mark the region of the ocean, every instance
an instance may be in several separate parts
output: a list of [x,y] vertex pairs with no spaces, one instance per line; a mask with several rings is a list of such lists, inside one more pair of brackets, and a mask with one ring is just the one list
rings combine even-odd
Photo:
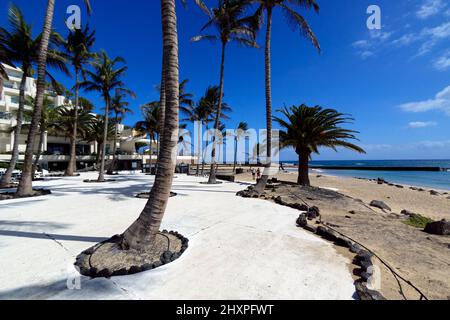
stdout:
[[[423,171],[373,171],[357,170],[357,166],[376,167],[431,167],[450,168],[450,160],[356,160],[354,161],[310,161],[311,165],[324,167],[319,169],[313,169],[313,172],[317,173],[321,172],[336,176],[355,177],[372,179],[381,178],[394,183],[418,186],[423,187],[450,190],[450,171],[433,172]],[[337,170],[327,169],[328,166],[351,167],[347,170]],[[283,161],[283,163],[297,164],[299,162],[293,161]]]

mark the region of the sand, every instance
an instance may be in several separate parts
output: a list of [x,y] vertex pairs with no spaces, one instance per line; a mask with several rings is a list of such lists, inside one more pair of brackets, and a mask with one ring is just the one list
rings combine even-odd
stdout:
[[[268,198],[282,196],[285,203],[301,203],[305,202],[310,206],[316,206],[320,208],[322,222],[333,225],[335,230],[366,246],[403,277],[417,287],[430,299],[450,299],[450,237],[430,235],[417,228],[405,225],[406,216],[399,213],[404,209],[435,219],[450,218],[450,201],[442,190],[440,195],[431,195],[429,191],[414,191],[407,187],[401,188],[384,184],[380,185],[373,181],[312,174],[311,179],[312,185],[330,190],[338,191],[339,195],[327,197],[306,188],[283,184],[275,188],[266,190]],[[396,279],[392,274],[383,264],[379,263],[382,273],[382,279],[379,291],[388,299],[417,299],[421,296],[404,281]],[[392,212],[379,210],[368,205],[373,200],[379,200],[383,201],[392,208]],[[290,181],[296,181],[298,175],[294,173],[276,175],[279,180]],[[251,175],[243,174],[238,177],[239,180],[252,181]]]
[[[450,196],[450,191],[434,189],[432,189],[441,193],[438,197],[430,194],[431,187],[422,192],[409,189],[407,185],[402,189],[384,184],[380,185],[373,181],[344,177],[339,177],[314,173],[310,175],[311,183],[314,186],[334,190],[356,199],[360,199],[369,204],[373,200],[381,200],[391,207],[393,212],[400,213],[403,209],[426,216],[435,220],[445,219],[450,220],[450,199],[446,198]],[[292,172],[275,175],[280,180],[295,182],[297,181],[297,173]],[[245,181],[252,181],[251,173],[245,173],[237,176],[236,180]]]

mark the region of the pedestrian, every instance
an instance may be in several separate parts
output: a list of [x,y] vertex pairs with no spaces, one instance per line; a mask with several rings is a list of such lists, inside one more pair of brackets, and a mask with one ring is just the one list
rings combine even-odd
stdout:
[[254,168],[252,168],[251,171],[252,175],[252,179],[255,180],[256,178],[256,172]]
[[257,175],[257,179],[258,181],[261,177],[261,172],[260,168],[258,168],[256,173]]

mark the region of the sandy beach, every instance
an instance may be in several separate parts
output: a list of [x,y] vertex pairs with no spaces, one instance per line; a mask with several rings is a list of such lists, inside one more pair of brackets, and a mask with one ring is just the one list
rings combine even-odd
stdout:
[[[435,220],[445,219],[450,220],[450,191],[427,188],[423,188],[425,191],[410,190],[411,186],[405,185],[401,188],[385,184],[379,185],[377,182],[366,179],[360,179],[327,175],[313,172],[310,176],[311,184],[317,187],[334,190],[356,199],[360,199],[369,204],[373,200],[381,200],[391,207],[393,212],[400,213],[403,209],[429,217]],[[275,176],[278,180],[293,182],[297,181],[297,172],[289,172],[287,173],[281,173]],[[240,181],[252,181],[252,177],[250,173],[245,173],[237,176],[236,179]],[[437,191],[441,195],[430,195],[431,190]]]
[[[294,184],[277,184],[267,189],[263,198],[286,205],[304,205],[319,207],[321,215],[319,219],[307,223],[314,226],[318,224],[332,226],[334,230],[364,246],[377,256],[378,263],[382,276],[381,286],[378,290],[386,299],[420,299],[421,294],[407,282],[413,283],[427,299],[450,299],[450,237],[433,235],[424,232],[423,228],[417,228],[405,224],[408,216],[400,213],[403,209],[436,220],[450,219],[450,201],[448,193],[443,190],[434,190],[433,194],[428,190],[412,190],[410,186],[390,185],[386,183],[378,184],[377,182],[355,178],[347,178],[311,173],[311,185],[326,190],[322,192],[315,189],[301,187]],[[298,174],[294,173],[282,173],[275,176],[280,181],[296,182]],[[370,206],[372,200],[384,201],[392,210],[383,210]],[[251,174],[245,173],[236,177],[240,181],[252,181]],[[341,250],[341,254],[348,255],[349,251]],[[350,264],[349,268],[356,268]],[[392,268],[397,274],[391,272]]]

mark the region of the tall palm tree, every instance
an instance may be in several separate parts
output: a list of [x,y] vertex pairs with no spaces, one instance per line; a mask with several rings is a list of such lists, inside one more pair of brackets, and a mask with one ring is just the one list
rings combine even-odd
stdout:
[[216,171],[221,161],[219,160],[221,160],[223,149],[223,147],[226,141],[226,125],[221,123],[218,128],[216,134],[217,134],[216,141],[217,139],[218,153],[218,161],[216,165]]
[[157,155],[159,152],[159,135],[161,128],[161,123],[160,125],[161,118],[161,114],[160,101],[154,101],[142,106],[141,108],[143,120],[137,122],[134,127],[136,131],[140,132],[142,134],[148,135],[150,142],[149,141],[150,170],[150,174],[152,174],[152,167],[153,145],[153,141],[157,141]]
[[280,132],[280,148],[293,147],[299,158],[299,167],[298,184],[306,186],[310,186],[309,173],[309,162],[312,153],[319,153],[319,148],[324,147],[331,148],[337,152],[337,147],[343,147],[361,153],[366,153],[362,148],[348,141],[349,140],[358,140],[356,137],[357,131],[342,128],[341,125],[351,123],[354,119],[333,109],[325,109],[319,106],[310,107],[303,104],[299,106],[285,107],[279,111],[285,118],[274,117],[274,119],[285,131]]
[[[47,132],[52,127],[52,123],[56,120],[57,114],[53,99],[49,96],[45,95],[39,127],[39,139],[38,148],[35,157],[33,167],[34,165],[34,171],[35,173],[42,153],[44,139]],[[33,110],[24,110],[24,119],[31,119],[33,114]],[[34,105],[34,98],[29,97],[28,105]]]
[[[32,188],[33,160],[35,139],[38,129],[43,105],[46,86],[45,80],[46,74],[46,62],[48,57],[50,38],[52,31],[52,27],[55,5],[55,0],[48,0],[41,39],[37,57],[38,73],[36,96],[36,102],[30,128],[27,139],[27,145],[21,178],[17,192],[17,196],[30,196],[34,194]],[[89,0],[84,0],[90,14],[91,9]]]
[[116,91],[115,95],[113,96],[111,104],[113,108],[109,111],[114,114],[114,126],[115,132],[113,140],[113,160],[108,170],[108,173],[111,174],[117,169],[117,147],[118,127],[122,122],[126,114],[131,114],[134,112],[128,107],[130,103],[124,100],[125,94],[121,93],[120,91]]
[[124,84],[121,79],[127,70],[127,66],[123,66],[119,67],[118,64],[124,64],[125,60],[121,57],[117,57],[112,59],[108,56],[106,52],[102,50],[95,59],[93,63],[94,71],[85,71],[90,79],[81,83],[79,86],[87,91],[96,91],[100,93],[105,103],[105,111],[104,115],[105,119],[104,138],[104,142],[102,145],[102,153],[98,181],[104,183],[106,147],[109,118],[109,111],[112,107],[111,102],[111,91],[114,90],[119,93],[134,95],[130,90],[124,88]]
[[[206,145],[204,149],[202,165],[201,174],[203,175],[206,156],[210,138],[209,136],[210,132],[209,123],[214,121],[217,117],[218,113],[218,107],[220,98],[220,88],[217,86],[209,86],[206,91],[203,97],[200,98],[199,104],[203,106],[207,111],[207,115],[204,121],[206,132]],[[220,126],[220,121],[229,119],[228,113],[232,111],[232,109],[227,103],[223,101],[225,95],[222,91],[222,101],[220,110],[219,123]],[[215,136],[213,133],[213,139]]]
[[[19,88],[19,105],[17,115],[17,124],[14,131],[14,143],[12,149],[12,154],[10,163],[6,173],[2,179],[1,186],[6,186],[10,184],[12,173],[15,168],[19,154],[19,139],[21,132],[26,100],[25,94],[27,77],[31,77],[38,52],[42,34],[33,39],[33,33],[32,26],[26,22],[25,18],[20,9],[12,4],[9,10],[8,20],[10,25],[11,32],[4,28],[0,28],[0,50],[7,59],[11,62],[18,65],[22,68],[22,76]],[[63,43],[63,39],[56,33],[52,32],[50,36],[49,55],[48,53],[47,65],[55,67],[68,74],[68,71],[64,64],[65,60],[64,55],[55,48]],[[46,76],[50,76],[48,72]]]
[[184,110],[185,118],[181,121],[187,121],[195,123],[197,126],[198,135],[197,138],[197,162],[196,175],[198,176],[200,172],[200,160],[203,163],[201,134],[200,133],[203,125],[206,125],[210,119],[211,114],[211,110],[207,104],[203,102],[203,98],[196,104],[191,106],[191,107]]
[[[249,17],[244,16],[246,9],[248,5],[248,1],[236,0],[218,0],[218,7],[212,9],[209,20],[200,31],[203,31],[209,27],[214,27],[218,33],[214,35],[200,35],[192,38],[192,41],[209,40],[220,40],[221,48],[220,82],[219,89],[219,98],[214,125],[214,130],[217,130],[219,126],[222,104],[224,85],[225,56],[227,44],[233,41],[246,46],[253,47],[257,47],[255,40],[255,36],[254,29],[252,29]],[[211,164],[210,175],[208,181],[209,184],[217,183],[215,175],[216,139],[215,134],[213,137],[213,144],[211,154],[212,159]]]
[[237,127],[234,139],[235,144],[234,149],[234,159],[233,170],[234,174],[236,171],[237,161],[237,157],[238,149],[237,151],[238,145],[238,141],[242,138],[246,136],[248,129],[248,124],[245,122],[240,122]]
[[164,80],[164,91],[166,98],[164,125],[164,130],[161,141],[161,147],[157,165],[158,169],[150,196],[144,209],[137,220],[126,230],[122,236],[122,248],[132,248],[141,251],[151,249],[152,245],[160,227],[170,194],[176,163],[176,159],[173,158],[178,144],[179,96],[179,80],[178,47],[177,21],[175,5],[175,0],[161,0],[162,27],[163,33],[163,53],[165,62],[163,68]]
[[77,129],[77,122],[79,103],[79,82],[80,72],[84,79],[85,77],[85,66],[94,58],[95,54],[91,52],[93,46],[95,41],[95,31],[90,31],[87,24],[84,29],[75,29],[70,31],[65,46],[67,52],[69,57],[69,60],[74,70],[75,77],[74,96],[75,119],[70,149],[70,158],[65,174],[67,176],[73,176],[76,170],[76,151]]
[[273,10],[277,8],[281,9],[285,17],[293,30],[299,30],[301,34],[310,39],[314,47],[320,52],[320,45],[308,23],[304,17],[292,7],[295,6],[307,9],[313,9],[319,13],[319,7],[315,0],[252,0],[250,1],[259,5],[254,17],[256,18],[253,27],[260,28],[264,13],[266,16],[265,53],[265,84],[266,106],[266,130],[267,134],[266,141],[266,167],[261,178],[255,187],[255,191],[259,192],[263,192],[268,181],[272,158],[272,106],[271,83],[271,42],[272,24]]

